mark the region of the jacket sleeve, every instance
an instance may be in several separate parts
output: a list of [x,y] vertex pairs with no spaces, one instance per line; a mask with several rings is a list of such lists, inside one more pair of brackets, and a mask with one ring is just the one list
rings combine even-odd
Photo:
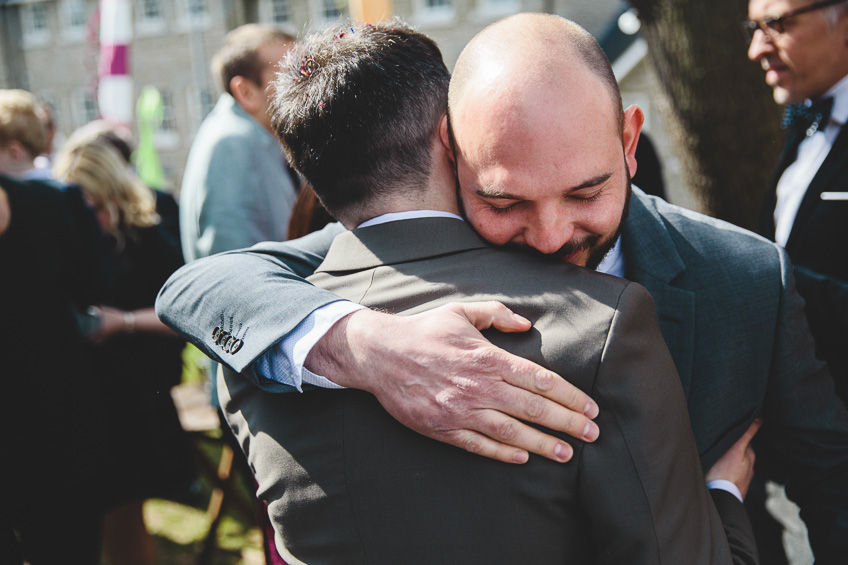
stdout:
[[718,489],[711,489],[710,494],[721,519],[735,565],[754,565],[759,563],[759,556],[751,524],[745,507],[734,495],[726,491]]
[[[590,531],[597,563],[611,564],[624,563],[711,564],[732,562],[731,549],[720,517],[707,490],[687,412],[682,388],[671,358],[661,336],[650,296],[642,286],[630,284],[623,293],[611,326],[593,390],[588,392],[599,404],[598,424],[602,432],[598,441],[584,446],[580,463],[580,498],[591,522]],[[757,555],[753,539],[742,536],[733,542],[740,554]]]
[[[163,322],[214,360],[223,363],[238,372],[245,372],[254,361],[295,327],[315,309],[340,299],[334,294],[317,288],[303,280],[320,265],[334,237],[344,229],[338,224],[331,224],[325,228],[298,240],[280,243],[262,243],[248,249],[224,253],[193,261],[175,272],[162,287],[156,302],[156,312]],[[228,333],[230,347],[221,347],[221,331]]]

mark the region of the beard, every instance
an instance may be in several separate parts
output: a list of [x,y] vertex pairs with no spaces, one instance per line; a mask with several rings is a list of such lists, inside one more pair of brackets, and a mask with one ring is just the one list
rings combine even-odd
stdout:
[[[592,235],[579,240],[573,240],[568,242],[555,252],[551,253],[543,253],[524,243],[516,243],[510,242],[503,245],[504,247],[531,254],[551,262],[563,262],[568,257],[574,254],[588,249],[590,252],[586,262],[585,268],[595,270],[606,256],[614,247],[622,231],[629,212],[629,208],[632,192],[632,184],[629,169],[625,158],[624,166],[625,168],[626,188],[625,200],[620,220],[613,234],[603,239],[601,235]],[[455,170],[456,194],[460,215],[468,221],[461,196],[461,190],[457,172]]]

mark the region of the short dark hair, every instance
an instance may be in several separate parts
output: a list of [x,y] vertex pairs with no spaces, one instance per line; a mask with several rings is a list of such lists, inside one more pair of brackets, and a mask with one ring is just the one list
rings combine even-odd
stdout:
[[273,125],[291,163],[314,189],[328,211],[344,222],[356,220],[374,199],[402,191],[423,190],[428,180],[432,161],[432,143],[446,109],[450,76],[436,43],[399,20],[375,25],[338,25],[308,36],[289,52],[274,83],[275,97],[272,103]]
[[232,30],[225,36],[223,45],[212,59],[211,68],[213,73],[217,78],[223,91],[231,94],[230,83],[234,77],[241,76],[257,85],[265,87],[262,83],[261,75],[264,64],[257,55],[257,51],[263,46],[273,43],[285,43],[294,42],[295,38],[276,26],[264,24],[246,24]]

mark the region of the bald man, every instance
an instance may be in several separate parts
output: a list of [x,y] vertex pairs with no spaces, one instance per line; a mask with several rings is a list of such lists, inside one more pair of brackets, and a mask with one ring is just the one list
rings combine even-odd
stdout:
[[[790,478],[788,493],[800,504],[816,557],[823,562],[840,562],[848,550],[848,416],[836,397],[827,368],[817,360],[784,250],[746,231],[645,196],[627,182],[637,166],[632,156],[644,118],[636,106],[622,111],[615,77],[588,63],[585,70],[595,77],[589,83],[571,72],[569,50],[586,48],[586,43],[569,44],[569,21],[553,16],[523,13],[492,25],[472,40],[457,62],[449,97],[450,122],[441,126],[441,143],[451,147],[462,208],[469,223],[488,241],[540,252],[641,283],[650,291],[657,307],[661,332],[673,357],[685,393],[702,467],[708,470],[742,435],[756,415],[764,416],[762,448]],[[573,455],[564,441],[516,420],[540,423],[588,442],[597,439],[597,405],[559,381],[536,381],[539,368],[479,341],[479,333],[471,326],[441,335],[433,330],[449,322],[435,313],[414,321],[366,310],[358,311],[333,295],[292,281],[318,265],[338,227],[286,247],[292,268],[286,271],[276,255],[233,253],[176,274],[160,294],[159,312],[165,320],[207,352],[269,388],[333,383],[371,391],[396,418],[421,433],[509,463],[526,461],[528,450],[563,463]],[[224,311],[250,330],[239,330],[240,346],[236,352],[223,350],[213,331]],[[234,270],[258,283],[237,288],[227,282]],[[205,314],[194,308],[200,302],[212,306]]]

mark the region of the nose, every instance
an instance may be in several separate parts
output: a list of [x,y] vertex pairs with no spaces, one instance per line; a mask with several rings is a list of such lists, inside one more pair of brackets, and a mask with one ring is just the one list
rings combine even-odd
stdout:
[[548,254],[556,252],[572,239],[574,232],[574,228],[571,222],[555,213],[547,212],[538,215],[527,229],[524,236],[525,243],[542,253]]
[[760,29],[759,29],[754,32],[753,37],[748,49],[747,56],[751,61],[755,61],[761,58],[765,53],[773,50],[773,47],[771,39],[767,34]]

